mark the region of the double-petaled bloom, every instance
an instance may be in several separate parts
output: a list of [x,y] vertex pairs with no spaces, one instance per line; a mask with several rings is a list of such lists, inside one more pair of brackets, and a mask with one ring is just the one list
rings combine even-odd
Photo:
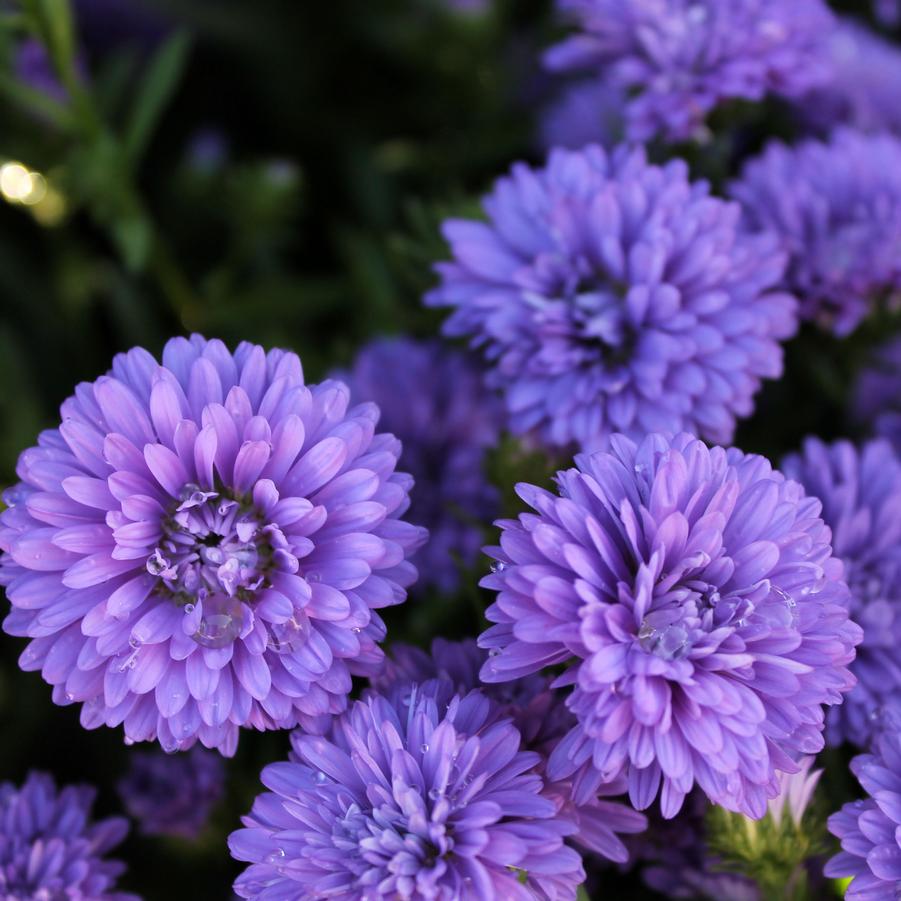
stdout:
[[573,780],[573,801],[583,803],[604,784],[625,778],[633,805],[644,810],[660,794],[662,814],[671,818],[696,783],[717,804],[759,818],[779,789],[779,771],[796,772],[798,756],[817,752],[823,745],[823,704],[838,704],[855,681],[848,668],[862,632],[848,617],[849,594],[817,501],[759,457],[707,446],[684,433],[672,439],[651,434],[639,446],[619,436],[613,439],[611,452],[577,457],[575,468],[558,473],[559,494],[522,484],[519,493],[535,511],[502,523],[501,547],[489,549],[498,564],[482,584],[499,592],[487,615],[494,624],[479,639],[491,656],[482,670],[483,681],[503,682],[556,665],[567,667],[555,684],[571,687],[566,702],[577,722],[550,754],[548,778]]
[[233,754],[240,727],[323,729],[330,716],[344,710],[353,675],[371,675],[381,666],[384,625],[376,609],[401,602],[417,571],[406,559],[424,541],[424,531],[399,519],[408,506],[412,478],[395,470],[401,444],[391,435],[375,433],[379,410],[371,403],[351,407],[348,388],[338,381],[306,386],[297,355],[244,343],[232,355],[221,342],[196,337],[169,341],[160,364],[142,348],[117,356],[109,375],[79,386],[61,408],[62,423],[19,457],[19,483],[4,496],[9,507],[0,518],[0,574],[12,607],[3,629],[31,640],[19,659],[23,670],[41,670],[57,704],[81,703],[84,727],[124,724],[126,741],[159,740],[168,751],[201,743]]
[[691,182],[686,164],[678,160],[661,167],[649,164],[643,150],[620,147],[609,152],[593,145],[580,151],[553,151],[543,170],[517,164],[483,203],[488,222],[449,220],[443,227],[455,259],[437,266],[442,283],[426,297],[427,304],[454,308],[444,327],[448,336],[467,336],[487,357],[489,383],[503,392],[515,433],[534,433],[547,444],[597,449],[614,431],[640,436],[650,431],[691,430],[712,441],[730,442],[737,417],[749,415],[762,380],[782,374],[781,340],[795,334],[796,300],[776,287],[784,275],[785,256],[773,235],[748,235],[739,227],[740,207],[711,196],[706,182]]

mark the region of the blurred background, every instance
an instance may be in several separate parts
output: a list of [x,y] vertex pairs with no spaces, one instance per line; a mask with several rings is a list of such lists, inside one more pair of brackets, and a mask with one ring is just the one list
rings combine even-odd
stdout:
[[[478,197],[515,159],[541,160],[549,110],[563,87],[540,69],[540,52],[561,33],[549,0],[333,0],[325,4],[284,0],[31,0],[0,5],[0,486],[13,482],[17,453],[58,420],[57,407],[77,383],[105,372],[113,354],[139,344],[156,354],[170,335],[198,331],[233,345],[242,339],[298,351],[310,381],[350,362],[357,348],[375,334],[435,335],[443,314],[424,309],[419,298],[431,283],[431,265],[446,253],[437,227],[449,213],[475,213]],[[51,769],[60,781],[98,782],[100,813],[118,809],[114,786],[124,771],[127,751],[117,730],[81,730],[76,707],[54,707],[42,679],[15,666],[23,642],[0,636],[0,778],[20,781],[29,768]],[[152,898],[227,898],[237,869],[223,843],[258,790],[258,771],[288,750],[285,734],[246,734],[228,769],[228,795],[197,843],[132,835],[118,856],[130,862],[122,887]],[[852,430],[843,419],[846,387],[861,355],[885,325],[873,319],[846,343],[839,362],[834,338],[804,332],[788,349],[788,378],[763,390],[756,417],[742,427],[737,444],[778,457],[811,431],[827,438]],[[751,124],[740,147],[712,148],[726,166],[760,144]],[[474,615],[446,617],[461,634],[479,630]],[[415,615],[410,613],[398,633],[420,638]],[[618,876],[608,876],[604,894],[615,897]],[[851,13],[870,4],[845,3]]]

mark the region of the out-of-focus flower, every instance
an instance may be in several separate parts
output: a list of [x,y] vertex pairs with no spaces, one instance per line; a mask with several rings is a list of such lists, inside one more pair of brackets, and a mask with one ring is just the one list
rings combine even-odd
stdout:
[[785,282],[801,299],[801,314],[842,336],[850,333],[878,302],[896,303],[901,286],[901,140],[890,135],[868,135],[849,129],[841,129],[826,143],[811,139],[793,148],[774,141],[759,158],[747,163],[740,180],[732,184],[732,195],[743,203],[749,226],[777,234],[790,259]]
[[67,93],[54,70],[52,62],[43,43],[33,38],[27,38],[18,45],[15,52],[14,67],[16,78],[25,85],[60,103],[66,102]]
[[555,148],[565,148],[576,150],[590,144],[598,144],[610,148],[620,142],[624,136],[624,116],[625,94],[622,89],[606,80],[595,77],[568,84],[562,87],[554,99],[541,113],[538,132],[538,143],[543,151],[548,152]]
[[[550,678],[531,674],[513,682],[480,685],[479,672],[489,656],[472,640],[453,642],[438,638],[432,642],[429,652],[404,644],[394,645],[384,671],[371,682],[376,690],[387,694],[401,690],[405,691],[415,684],[437,679],[447,682],[460,695],[478,688],[498,705],[499,715],[511,717],[521,735],[524,748],[541,754],[539,770],[544,777],[547,759],[556,745],[574,725],[575,720],[562,701],[560,694],[550,688]],[[560,814],[577,824],[572,840],[607,859],[622,863],[628,859],[628,850],[618,835],[642,832],[647,826],[646,818],[629,807],[601,797],[593,797],[580,806],[572,802],[571,782],[564,780],[546,785],[546,794],[556,800]],[[625,792],[625,783],[604,787],[604,795],[608,797]]]
[[483,203],[490,222],[449,220],[443,228],[455,261],[438,265],[442,283],[425,298],[429,305],[455,307],[444,328],[449,336],[469,335],[490,361],[489,382],[504,392],[514,432],[535,432],[550,445],[602,446],[613,431],[641,436],[649,431],[694,430],[711,441],[731,441],[736,417],[750,414],[761,379],[782,374],[781,341],[796,329],[796,301],[774,287],[783,279],[785,257],[773,235],[748,236],[739,229],[740,208],[710,196],[706,182],[691,183],[685,163],[677,160],[661,168],[648,163],[642,150],[620,147],[610,153],[593,145],[580,152],[554,151],[541,171],[518,164]]
[[876,18],[882,25],[893,28],[901,24],[901,0],[872,0],[873,4],[873,11]]
[[830,877],[853,877],[844,897],[850,901],[894,901],[901,891],[901,721],[896,714],[888,717],[883,730],[876,736],[869,753],[855,758],[850,767],[870,797],[845,804],[841,810],[829,818],[829,830],[840,839],[842,850],[828,862],[824,872]]
[[295,354],[242,343],[232,355],[222,342],[195,336],[167,343],[161,364],[140,347],[116,357],[109,375],[82,385],[61,407],[62,425],[46,432],[18,460],[19,483],[4,495],[9,508],[0,515],[0,577],[13,608],[3,625],[7,633],[32,639],[18,661],[24,670],[41,670],[57,704],[82,703],[81,723],[87,728],[123,725],[128,741],[159,740],[166,750],[185,748],[198,741],[232,755],[240,727],[321,729],[345,707],[352,675],[371,675],[381,664],[385,626],[375,610],[402,601],[417,572],[406,559],[425,539],[424,531],[401,520],[413,480],[395,471],[401,443],[391,435],[375,433],[379,410],[372,403],[349,407],[349,389],[339,381],[305,386],[300,360]]
[[492,655],[481,671],[485,682],[508,681],[556,664],[569,666],[555,684],[573,687],[566,701],[578,722],[550,755],[549,779],[573,778],[575,803],[583,803],[603,784],[625,777],[635,808],[646,809],[660,792],[662,815],[672,818],[695,783],[717,804],[759,819],[780,787],[778,771],[797,772],[796,757],[822,748],[823,704],[838,704],[855,681],[848,669],[862,630],[848,619],[849,596],[840,561],[832,556],[829,530],[820,517],[820,502],[774,470],[764,458],[707,446],[686,433],[672,439],[651,434],[639,446],[617,435],[610,452],[575,458],[577,468],[558,473],[559,496],[529,485],[519,485],[520,496],[538,512],[502,523],[501,547],[489,549],[499,566],[481,584],[499,593],[486,615],[495,624],[479,638]]
[[823,518],[832,531],[833,552],[842,559],[851,593],[851,617],[863,628],[864,636],[851,669],[858,681],[841,706],[831,709],[827,722],[827,739],[835,745],[847,740],[862,747],[868,744],[873,724],[886,702],[894,696],[901,697],[901,661],[897,655],[901,640],[901,462],[888,442],[874,439],[858,451],[848,440],[829,445],[811,437],[805,442],[802,454],[789,456],[781,467],[786,476],[800,482],[808,493],[822,500]]
[[559,10],[581,30],[549,51],[544,59],[551,70],[595,70],[621,85],[630,95],[626,110],[629,138],[642,142],[660,134],[670,140],[685,140],[701,136],[706,115],[723,101],[739,99],[756,101],[771,93],[785,97],[800,97],[829,76],[824,47],[834,20],[823,0],[729,0],[630,0],[558,0]]
[[877,349],[870,360],[858,375],[851,399],[851,415],[874,434],[889,440],[897,452],[901,454],[901,338],[895,338]]
[[849,125],[865,131],[882,131],[901,132],[901,112],[897,100],[901,85],[901,50],[851,18],[841,21],[830,38],[828,47],[831,78],[795,103],[796,115],[814,129],[827,132],[840,125]]
[[244,898],[315,898],[327,895],[336,899],[435,898],[573,899],[584,875],[579,855],[563,843],[576,825],[557,814],[557,804],[544,792],[537,753],[520,749],[520,735],[511,721],[498,718],[494,704],[479,691],[454,696],[452,686],[439,680],[391,694],[390,698],[372,694],[334,722],[327,739],[293,734],[294,760],[265,768],[262,779],[270,792],[258,797],[244,827],[231,835],[229,845],[234,858],[252,863],[234,885],[237,893]]
[[194,839],[205,829],[211,810],[223,795],[224,765],[220,756],[195,745],[190,751],[177,754],[165,754],[159,751],[133,753],[130,757],[130,766],[127,774],[119,783],[118,790],[124,806],[130,816],[139,822],[141,830],[145,835],[168,835]]
[[416,485],[408,518],[429,529],[429,541],[414,558],[422,585],[433,585],[443,591],[452,591],[459,582],[460,565],[471,566],[479,557],[482,540],[479,524],[491,521],[498,509],[499,499],[496,489],[485,479],[485,452],[498,443],[503,417],[503,405],[483,386],[480,370],[464,354],[437,341],[418,341],[408,338],[386,338],[373,341],[359,352],[351,372],[337,375],[347,382],[355,399],[375,402],[381,410],[380,426],[395,435],[402,443],[401,465],[413,476]]
[[126,868],[117,860],[105,859],[105,855],[123,840],[129,828],[124,818],[110,818],[93,823],[89,820],[96,791],[89,786],[68,786],[58,791],[52,778],[46,774],[31,772],[21,788],[7,782],[0,784],[0,896],[6,901],[57,901],[139,901],[135,896],[114,891],[116,881]]

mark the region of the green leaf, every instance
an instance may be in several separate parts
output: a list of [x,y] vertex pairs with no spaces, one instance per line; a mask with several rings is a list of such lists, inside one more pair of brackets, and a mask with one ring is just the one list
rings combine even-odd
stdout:
[[188,55],[190,40],[186,33],[180,32],[172,36],[155,55],[144,78],[136,99],[132,116],[125,133],[125,151],[133,162],[140,158],[158,122],[180,81]]
[[44,93],[30,88],[5,73],[0,73],[0,93],[5,94],[13,102],[27,112],[36,113],[63,131],[69,131],[73,127],[74,117],[68,108],[52,99]]

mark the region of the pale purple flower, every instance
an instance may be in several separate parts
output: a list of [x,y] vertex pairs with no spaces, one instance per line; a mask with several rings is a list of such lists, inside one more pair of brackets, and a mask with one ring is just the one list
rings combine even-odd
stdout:
[[901,454],[901,337],[897,337],[878,347],[858,376],[851,397],[851,416],[873,433],[890,441],[897,452]]
[[641,436],[649,431],[692,429],[711,441],[731,441],[737,417],[749,415],[762,379],[782,374],[781,341],[796,330],[796,301],[775,287],[783,277],[785,258],[773,236],[749,236],[739,229],[740,207],[710,196],[707,183],[690,181],[686,163],[677,160],[661,168],[648,163],[643,150],[621,147],[609,153],[593,145],[580,152],[554,151],[540,171],[518,163],[483,203],[489,222],[449,220],[443,228],[455,261],[438,265],[442,283],[426,297],[427,304],[455,307],[444,328],[449,336],[469,335],[490,361],[489,383],[503,391],[515,433],[536,433],[551,445],[601,446],[613,431]]
[[901,289],[901,140],[891,135],[867,135],[851,129],[840,129],[826,143],[812,139],[792,148],[778,142],[771,143],[761,156],[746,164],[741,179],[731,185],[732,195],[743,203],[749,227],[777,234],[790,259],[785,284],[801,298],[801,314],[842,336],[851,332],[879,301],[895,306]]
[[206,826],[212,809],[222,797],[224,786],[224,764],[221,756],[195,745],[188,752],[168,754],[157,751],[131,753],[127,775],[118,783],[118,791],[127,813],[140,824],[141,832],[146,835],[167,835],[191,839],[196,838]]
[[0,577],[13,608],[3,623],[7,633],[32,639],[18,661],[24,670],[40,670],[57,704],[82,703],[81,723],[87,728],[124,724],[126,741],[159,740],[166,750],[184,749],[196,742],[234,754],[240,727],[321,729],[345,707],[352,675],[371,675],[381,666],[384,625],[376,609],[401,602],[417,571],[406,559],[424,540],[424,531],[400,519],[409,503],[410,476],[394,472],[401,445],[392,435],[375,433],[379,410],[373,404],[349,405],[349,389],[339,381],[305,386],[300,361],[295,354],[242,343],[232,355],[222,342],[195,337],[169,341],[161,364],[140,347],[114,358],[111,374],[81,386],[61,407],[61,427],[47,431],[18,460],[19,483],[4,495],[9,508],[0,515]]
[[289,762],[269,765],[261,778],[270,791],[259,796],[243,826],[228,839],[233,857],[251,863],[234,885],[240,897],[264,900],[322,898],[375,900],[385,898],[449,900],[460,898],[573,899],[584,876],[579,855],[563,843],[576,826],[557,812],[557,803],[546,795],[538,767],[541,755],[520,749],[520,735],[510,720],[499,718],[494,704],[479,691],[454,696],[452,685],[436,680],[384,696],[371,694],[335,721],[327,738],[292,734],[295,757]]
[[901,110],[897,101],[901,85],[901,50],[852,18],[842,20],[829,39],[828,52],[830,75],[828,80],[795,103],[796,115],[804,122],[816,129],[827,132],[840,125],[849,125],[865,131],[880,131],[901,132]]
[[561,13],[575,24],[580,31],[546,53],[546,65],[553,70],[591,70],[614,81],[630,92],[626,110],[629,138],[642,142],[658,135],[676,141],[700,137],[707,114],[724,101],[740,99],[758,101],[768,94],[798,98],[829,76],[823,47],[834,22],[826,4],[820,0],[641,0],[557,0]]
[[842,850],[827,863],[824,873],[831,878],[854,877],[844,895],[848,901],[895,901],[901,892],[901,719],[896,716],[889,718],[885,729],[877,735],[869,753],[855,758],[850,767],[870,797],[848,803],[829,819],[829,830],[841,840]]
[[858,681],[841,706],[831,709],[827,722],[827,737],[833,745],[846,740],[862,747],[868,744],[874,721],[888,700],[901,695],[901,661],[897,652],[901,644],[901,461],[888,442],[874,439],[858,450],[847,440],[828,445],[815,438],[808,438],[801,454],[788,457],[781,467],[786,476],[800,482],[808,493],[819,498],[823,505],[822,517],[832,531],[833,553],[842,559],[851,594],[851,616],[863,629],[863,640],[851,669]]
[[[428,652],[405,644],[393,645],[384,671],[371,682],[376,690],[387,694],[398,690],[407,691],[411,685],[438,679],[448,684],[456,693],[465,694],[477,687],[498,705],[499,715],[510,717],[521,734],[524,748],[538,752],[542,758],[539,770],[544,777],[546,762],[554,748],[575,723],[560,694],[550,688],[550,678],[530,674],[512,682],[481,685],[479,675],[489,655],[472,640],[455,642],[436,637]],[[646,817],[623,804],[604,799],[625,792],[625,782],[604,787],[604,798],[594,796],[580,806],[573,803],[571,781],[561,780],[546,785],[546,794],[555,799],[561,814],[577,825],[571,840],[609,860],[624,863],[628,857],[628,850],[618,835],[637,833],[646,829]]]
[[823,704],[838,704],[855,681],[848,669],[862,631],[848,619],[849,596],[840,561],[832,556],[829,530],[820,517],[820,502],[774,470],[763,457],[707,446],[686,433],[672,439],[651,434],[638,446],[619,435],[611,439],[612,452],[576,457],[576,468],[558,473],[559,496],[533,486],[519,485],[520,496],[536,511],[502,523],[501,547],[488,549],[499,565],[481,584],[499,593],[486,615],[494,624],[479,640],[492,653],[481,674],[486,682],[508,681],[551,666],[567,665],[555,685],[572,687],[566,700],[578,723],[556,747],[547,766],[549,779],[573,778],[575,803],[582,803],[602,785],[625,777],[634,807],[646,809],[660,792],[662,815],[672,818],[696,783],[717,804],[759,819],[780,787],[778,771],[797,772],[796,758],[822,749]]
[[601,78],[594,77],[567,84],[561,87],[555,97],[540,114],[538,130],[538,145],[546,153],[555,148],[565,148],[576,150],[590,144],[599,144],[605,147],[613,147],[624,138],[624,115],[625,93],[621,88]]
[[6,901],[139,901],[135,896],[115,891],[115,882],[125,870],[123,863],[104,857],[126,837],[128,822],[119,816],[91,823],[90,817],[95,795],[94,789],[88,786],[67,786],[58,791],[53,779],[48,775],[32,771],[20,789],[9,782],[0,783],[0,899]]
[[489,522],[498,513],[498,491],[486,480],[485,469],[487,451],[498,443],[503,422],[503,406],[483,385],[480,370],[465,354],[436,341],[421,341],[402,337],[376,339],[361,349],[350,372],[336,375],[348,384],[355,399],[375,402],[381,410],[380,426],[402,441],[401,466],[414,477],[415,486],[408,518],[429,529],[429,541],[412,559],[419,571],[419,586],[432,585],[448,593],[458,586],[461,567],[471,567],[479,557],[483,537],[479,524]]

